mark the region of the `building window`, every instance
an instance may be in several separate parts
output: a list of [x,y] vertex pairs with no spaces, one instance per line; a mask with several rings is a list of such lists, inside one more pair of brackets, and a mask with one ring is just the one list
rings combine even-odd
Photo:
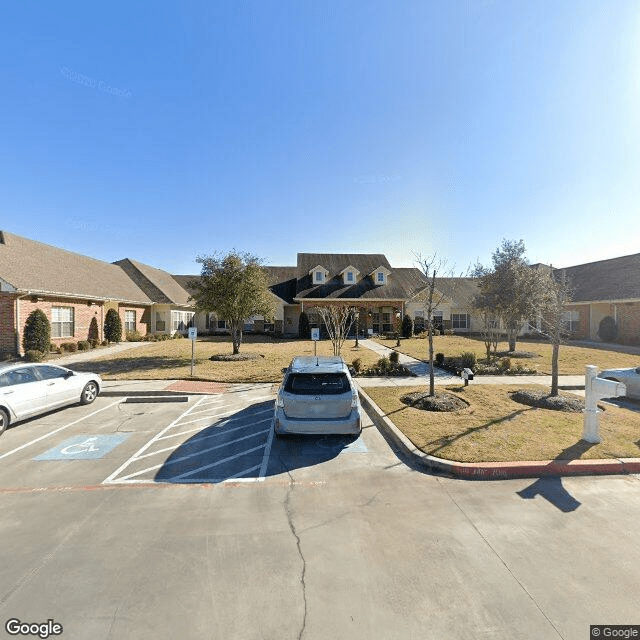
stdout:
[[74,337],[74,307],[52,307],[51,312],[51,338],[57,338]]
[[382,333],[389,333],[393,331],[392,317],[392,313],[382,313]]
[[314,274],[314,279],[316,283],[322,283],[324,280],[324,276],[323,272],[319,271],[315,271]]
[[566,311],[568,312],[563,312],[562,316],[563,330],[570,333],[574,333],[578,331],[579,327],[579,311]]
[[125,310],[124,316],[125,322],[125,333],[135,332],[136,328],[136,312],[131,310]]
[[217,323],[217,329],[220,330],[226,330],[227,328],[226,320],[218,320]]
[[348,282],[353,282],[354,280],[354,276],[353,272],[349,272],[351,271],[347,272],[347,278],[346,278]]
[[452,314],[451,318],[452,320],[452,329],[468,329],[470,324],[469,319],[469,314]]
[[195,314],[193,312],[175,311],[171,311],[171,319],[172,331],[186,331],[188,327],[194,326],[194,318]]
[[382,272],[377,272],[376,276],[377,282],[377,283],[382,284],[384,283],[384,273]]

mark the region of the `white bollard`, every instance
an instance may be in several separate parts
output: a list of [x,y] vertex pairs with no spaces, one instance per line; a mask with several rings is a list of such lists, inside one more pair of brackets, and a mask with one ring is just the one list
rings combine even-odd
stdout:
[[582,439],[590,443],[596,444],[601,442],[601,438],[599,432],[599,415],[601,411],[597,406],[597,401],[606,397],[626,396],[626,386],[622,383],[597,377],[598,368],[593,365],[587,365],[585,375],[585,397],[584,426]]

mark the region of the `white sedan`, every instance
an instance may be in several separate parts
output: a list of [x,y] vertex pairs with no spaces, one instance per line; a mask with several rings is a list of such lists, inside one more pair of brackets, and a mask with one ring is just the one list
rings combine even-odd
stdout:
[[8,425],[57,408],[75,403],[88,404],[94,401],[100,392],[102,381],[97,374],[75,372],[60,366],[48,364],[13,364],[0,366],[0,435],[4,432]]
[[624,383],[627,389],[627,397],[640,400],[640,367],[631,368],[609,369],[599,372],[598,377]]

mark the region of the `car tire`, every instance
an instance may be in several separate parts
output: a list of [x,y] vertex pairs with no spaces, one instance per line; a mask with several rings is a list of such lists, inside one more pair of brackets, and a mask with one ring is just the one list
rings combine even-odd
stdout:
[[0,408],[0,435],[4,432],[9,424],[9,415],[4,409]]
[[81,396],[80,403],[84,405],[92,403],[97,397],[99,392],[98,385],[93,381],[86,384],[82,391]]

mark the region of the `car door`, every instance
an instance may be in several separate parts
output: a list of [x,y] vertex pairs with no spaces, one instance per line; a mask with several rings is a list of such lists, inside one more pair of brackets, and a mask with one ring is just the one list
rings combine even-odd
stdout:
[[53,365],[40,365],[36,367],[36,372],[41,379],[45,382],[46,388],[46,397],[44,405],[46,409],[50,409],[79,401],[81,391],[77,379],[72,372],[67,369]]
[[25,366],[12,369],[4,374],[7,378],[7,385],[0,387],[0,394],[10,407],[18,419],[24,418],[44,411],[46,396],[46,383],[37,377],[33,366]]

